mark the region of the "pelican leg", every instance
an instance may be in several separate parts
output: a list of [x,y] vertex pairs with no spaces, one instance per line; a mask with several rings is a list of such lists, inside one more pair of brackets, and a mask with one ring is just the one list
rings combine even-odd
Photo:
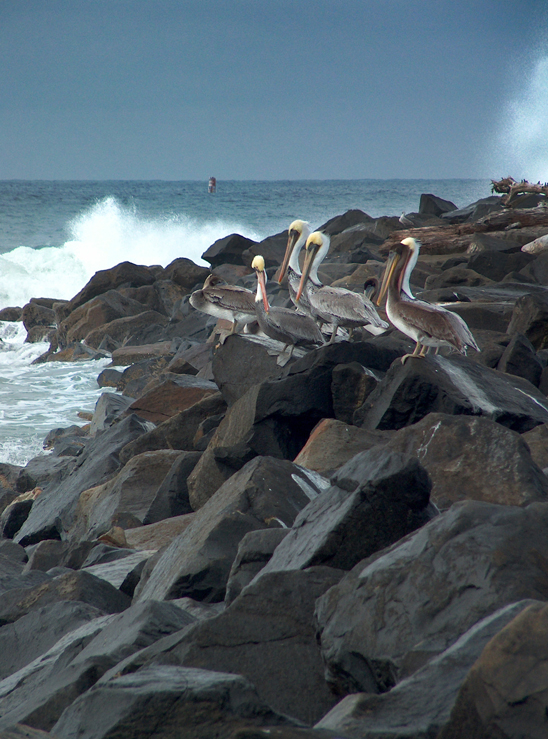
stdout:
[[429,346],[423,345],[420,352],[418,356],[419,356],[424,358],[427,353],[429,352],[430,348]]
[[330,344],[335,342],[335,338],[338,330],[338,326],[337,324],[333,324],[333,329],[331,337],[328,343],[330,343]]
[[420,353],[419,353],[423,347],[421,346],[420,342],[416,342],[416,345],[414,350],[412,354],[405,354],[405,355],[401,357],[401,363],[404,365],[408,358],[413,357],[417,357],[424,358],[424,354]]
[[238,321],[234,319],[233,321],[232,330],[230,331],[230,335],[237,333],[239,327],[238,322]]

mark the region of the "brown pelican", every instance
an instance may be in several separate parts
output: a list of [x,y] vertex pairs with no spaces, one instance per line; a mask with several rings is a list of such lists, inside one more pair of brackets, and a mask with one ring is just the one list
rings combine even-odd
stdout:
[[269,337],[285,344],[283,351],[291,345],[290,358],[296,345],[310,346],[319,344],[323,344],[323,337],[316,323],[309,317],[289,309],[278,307],[271,307],[268,302],[266,291],[266,283],[267,279],[264,258],[259,255],[254,257],[251,267],[257,272],[257,293],[255,299],[256,315],[261,330]]
[[316,231],[309,236],[306,243],[306,257],[302,275],[296,297],[297,303],[301,298],[305,289],[314,317],[322,321],[334,325],[330,343],[334,341],[339,326],[348,327],[351,331],[358,326],[372,327],[372,333],[376,333],[375,329],[388,329],[388,324],[380,318],[372,302],[367,297],[346,289],[322,285],[317,273],[319,265],[328,253],[330,242],[330,237],[322,232]]
[[307,239],[311,232],[310,225],[308,222],[298,219],[290,224],[288,232],[288,239],[284,258],[278,276],[278,282],[281,283],[286,273],[288,274],[288,284],[290,297],[297,308],[305,312],[307,315],[312,316],[312,312],[306,291],[301,296],[298,303],[296,299],[300,281],[302,274],[299,263],[299,255],[302,249],[305,245]]
[[409,267],[415,256],[413,245],[409,243],[413,239],[405,239],[391,251],[385,271],[380,294],[377,300],[378,305],[387,293],[386,311],[391,323],[403,333],[417,342],[413,353],[402,356],[402,364],[409,357],[424,357],[428,347],[450,346],[465,355],[468,346],[480,351],[467,325],[460,316],[442,307],[409,297],[403,290],[405,277],[409,278],[410,271]]
[[215,274],[210,274],[205,281],[202,289],[194,291],[191,295],[189,301],[194,308],[207,314],[233,322],[232,333],[236,331],[239,323],[246,323],[255,319],[255,301],[253,292],[245,288],[228,284]]

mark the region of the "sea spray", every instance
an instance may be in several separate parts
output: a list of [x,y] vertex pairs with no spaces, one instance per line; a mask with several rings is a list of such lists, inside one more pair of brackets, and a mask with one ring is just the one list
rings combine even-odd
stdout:
[[544,51],[535,53],[530,60],[528,70],[526,65],[520,65],[519,80],[514,83],[512,92],[502,111],[500,128],[489,155],[492,175],[495,179],[505,176],[512,176],[515,180],[526,179],[532,182],[548,182],[548,146],[546,134],[548,130],[548,54]]
[[263,237],[252,230],[235,222],[219,219],[202,222],[182,214],[157,218],[143,217],[134,207],[121,205],[114,197],[106,197],[83,212],[68,224],[71,238],[59,247],[28,248],[23,246],[0,255],[0,267],[3,278],[0,284],[0,307],[23,305],[33,297],[45,297],[67,300],[72,298],[98,270],[108,269],[123,261],[130,261],[137,264],[166,266],[177,257],[186,257],[199,264],[206,265],[200,255],[216,240],[236,231],[255,240]]

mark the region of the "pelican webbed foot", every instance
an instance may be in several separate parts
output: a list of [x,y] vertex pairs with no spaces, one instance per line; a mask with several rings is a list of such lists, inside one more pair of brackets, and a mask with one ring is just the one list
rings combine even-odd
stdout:
[[417,342],[413,353],[406,354],[401,357],[401,361],[402,365],[406,362],[408,358],[425,358],[425,351],[428,348],[423,346],[418,342]]

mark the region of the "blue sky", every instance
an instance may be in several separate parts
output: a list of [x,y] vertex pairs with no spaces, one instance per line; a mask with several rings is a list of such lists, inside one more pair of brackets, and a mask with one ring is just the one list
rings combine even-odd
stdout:
[[[0,179],[204,179],[213,173],[220,179],[429,178],[521,176],[537,178],[533,171],[544,155],[548,108],[548,64],[544,66],[548,0],[330,0],[0,0]],[[522,138],[525,128],[530,140],[524,150]]]

